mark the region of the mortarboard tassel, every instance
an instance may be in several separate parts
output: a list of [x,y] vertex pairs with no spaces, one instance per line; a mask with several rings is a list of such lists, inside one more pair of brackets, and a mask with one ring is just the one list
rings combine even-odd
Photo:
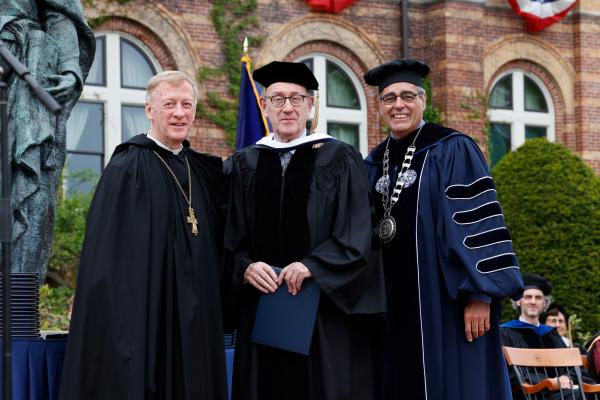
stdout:
[[319,103],[319,92],[317,89],[316,94],[316,99],[314,104],[315,110],[313,120],[312,118],[309,134],[315,133],[318,123]]

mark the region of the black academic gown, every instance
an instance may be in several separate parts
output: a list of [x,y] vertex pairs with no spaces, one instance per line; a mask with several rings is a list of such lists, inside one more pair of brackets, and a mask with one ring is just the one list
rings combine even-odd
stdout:
[[[240,290],[240,319],[235,356],[232,396],[234,400],[333,400],[344,399],[369,400],[377,397],[379,375],[377,356],[377,336],[385,303],[382,268],[378,258],[367,263],[372,243],[372,220],[368,196],[369,188],[359,154],[351,147],[337,140],[329,140],[321,144],[309,143],[297,148],[282,179],[282,170],[278,152],[267,147],[251,146],[234,155],[231,160],[231,198],[226,235],[226,250],[232,258],[233,278]],[[310,355],[305,356],[251,343],[250,339],[260,291],[242,282],[244,271],[253,261],[263,261],[271,265],[283,267],[296,260],[305,264],[322,290]]]
[[146,400],[157,399],[190,400],[227,400],[227,391],[220,300],[220,256],[224,210],[227,199],[220,158],[193,152],[186,141],[182,153],[189,161],[192,180],[192,203],[198,223],[198,236],[191,235],[191,226],[186,222],[188,206],[174,179],[152,150],[158,152],[172,168],[184,189],[188,188],[187,169],[183,158],[161,148],[142,134],[117,147],[98,184],[89,212],[62,379],[60,400]]

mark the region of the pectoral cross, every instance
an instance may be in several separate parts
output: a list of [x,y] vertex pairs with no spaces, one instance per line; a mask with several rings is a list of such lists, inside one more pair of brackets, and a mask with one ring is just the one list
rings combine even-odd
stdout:
[[193,235],[197,235],[198,233],[197,220],[195,216],[194,209],[190,207],[189,206],[188,211],[187,223],[192,225],[192,231]]

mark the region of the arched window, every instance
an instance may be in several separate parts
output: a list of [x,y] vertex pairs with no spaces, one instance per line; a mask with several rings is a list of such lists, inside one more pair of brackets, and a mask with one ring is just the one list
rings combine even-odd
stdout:
[[502,75],[494,82],[489,96],[488,113],[490,124],[489,148],[491,165],[495,165],[506,153],[517,148],[530,138],[544,137],[551,141],[555,140],[554,121],[554,108],[549,92],[540,79],[535,76],[520,70],[513,70]]
[[359,81],[351,69],[339,60],[328,55],[320,54],[309,54],[296,61],[305,63],[313,72],[319,83],[320,102],[319,107],[319,120],[316,132],[329,134],[353,145],[364,155],[368,153],[366,99]]
[[96,50],[95,59],[89,74],[80,100],[74,108],[67,123],[66,190],[89,191],[89,183],[79,184],[78,171],[94,171],[99,175],[117,145],[137,134],[145,132],[150,128],[144,110],[147,81],[160,70],[160,66],[143,43],[131,36],[123,33],[107,32],[96,34]]

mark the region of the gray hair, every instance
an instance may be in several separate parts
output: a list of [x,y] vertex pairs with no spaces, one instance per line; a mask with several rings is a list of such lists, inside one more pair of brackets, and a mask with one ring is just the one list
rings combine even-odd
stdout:
[[157,74],[150,79],[147,85],[146,101],[149,102],[151,101],[151,97],[153,92],[159,84],[164,83],[175,84],[183,82],[189,83],[192,87],[194,94],[194,100],[197,101],[198,99],[198,89],[196,84],[194,80],[184,73],[180,71],[164,71]]

